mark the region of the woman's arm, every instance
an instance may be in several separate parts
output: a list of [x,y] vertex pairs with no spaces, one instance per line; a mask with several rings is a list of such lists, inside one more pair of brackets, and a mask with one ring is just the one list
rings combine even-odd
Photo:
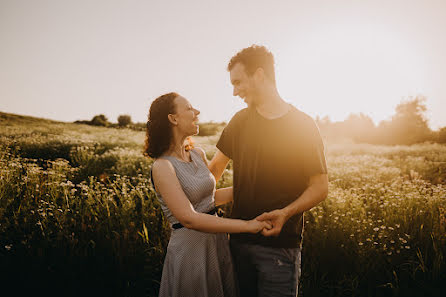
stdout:
[[216,190],[215,195],[215,202],[216,206],[222,205],[233,201],[233,187],[227,187],[225,188],[221,188]]
[[210,233],[257,233],[266,228],[268,229],[272,227],[267,223],[258,221],[254,219],[249,221],[223,218],[211,215],[196,212],[188,199],[184,193],[179,182],[172,164],[168,160],[158,159],[153,163],[152,172],[156,189],[161,195],[163,199],[174,216],[181,224],[187,228]]

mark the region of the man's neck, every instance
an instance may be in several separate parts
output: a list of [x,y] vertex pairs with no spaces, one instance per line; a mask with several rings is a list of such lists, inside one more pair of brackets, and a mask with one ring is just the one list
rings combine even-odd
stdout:
[[276,90],[273,91],[264,95],[255,107],[257,112],[262,116],[267,119],[272,119],[279,118],[286,114],[290,109],[289,104],[282,99]]

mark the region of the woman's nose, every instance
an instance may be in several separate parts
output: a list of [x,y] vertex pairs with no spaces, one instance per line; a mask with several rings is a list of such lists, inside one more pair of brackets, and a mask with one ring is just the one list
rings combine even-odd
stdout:
[[195,110],[196,115],[199,115],[200,113],[200,111],[196,109]]

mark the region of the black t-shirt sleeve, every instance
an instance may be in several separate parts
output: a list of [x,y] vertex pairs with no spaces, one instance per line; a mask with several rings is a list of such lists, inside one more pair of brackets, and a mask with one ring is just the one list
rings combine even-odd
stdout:
[[240,125],[239,126],[240,118],[240,112],[233,116],[233,117],[228,124],[224,129],[216,146],[222,153],[231,159],[233,159],[234,149],[236,138],[236,133],[239,129]]
[[315,175],[327,173],[327,167],[326,163],[324,145],[318,128],[316,124],[313,119],[309,118],[306,123],[306,133],[305,131],[306,140],[304,141],[305,145],[305,159],[304,163],[306,176],[310,177]]

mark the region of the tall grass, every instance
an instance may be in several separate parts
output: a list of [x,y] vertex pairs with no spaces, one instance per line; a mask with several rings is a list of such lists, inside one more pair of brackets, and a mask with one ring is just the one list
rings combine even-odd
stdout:
[[[12,290],[12,295],[38,294],[72,296],[157,296],[165,250],[170,232],[149,182],[150,160],[142,156],[144,133],[125,129],[119,130],[25,119],[9,120],[0,130],[0,233],[1,293]],[[300,296],[441,296],[446,290],[446,268],[445,264],[446,244],[446,187],[445,178],[446,146],[434,144],[390,147],[366,145],[329,145],[327,147],[330,187],[328,199],[305,214],[305,225]],[[213,154],[218,136],[195,137],[196,145],[205,148],[209,159]],[[232,185],[232,169],[229,165],[218,187]]]
[[15,157],[4,151],[0,156],[0,257],[2,264],[1,280],[10,285],[5,288],[16,288],[18,294],[22,290],[50,290],[49,294],[60,292],[65,296],[107,295],[120,296],[143,296],[147,294],[155,295],[159,278],[165,247],[167,243],[169,231],[147,178],[141,176],[131,177],[115,175],[113,181],[99,182],[93,178],[74,185],[69,178],[77,171],[64,160],[49,161],[48,169],[44,170],[26,159]]

